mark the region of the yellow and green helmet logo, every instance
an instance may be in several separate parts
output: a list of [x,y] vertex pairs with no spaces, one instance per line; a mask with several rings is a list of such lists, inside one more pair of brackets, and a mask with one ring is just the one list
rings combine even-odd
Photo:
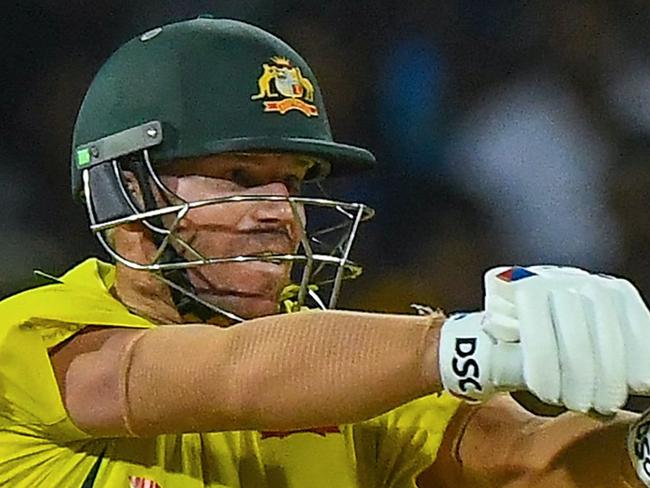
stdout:
[[263,100],[264,112],[276,112],[283,115],[292,110],[297,110],[310,118],[319,114],[317,107],[313,104],[315,95],[314,85],[302,72],[298,66],[294,66],[289,59],[281,56],[273,56],[268,63],[262,63],[263,73],[258,79],[258,93],[252,96],[251,100]]

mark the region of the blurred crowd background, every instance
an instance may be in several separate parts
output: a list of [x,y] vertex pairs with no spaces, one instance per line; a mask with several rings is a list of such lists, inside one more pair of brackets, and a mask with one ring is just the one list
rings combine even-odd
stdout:
[[84,211],[71,201],[68,178],[71,130],[84,93],[100,64],[123,42],[153,27],[205,13],[248,21],[273,32],[294,46],[310,62],[322,87],[336,139],[370,148],[381,162],[376,172],[327,184],[332,196],[363,201],[377,209],[376,220],[364,225],[353,255],[366,268],[358,283],[344,285],[344,306],[385,311],[407,311],[413,301],[452,310],[479,308],[482,296],[481,274],[495,264],[562,263],[629,276],[650,299],[650,15],[648,0],[554,0],[515,2],[504,0],[330,0],[324,3],[289,0],[155,0],[23,0],[2,5],[0,48],[3,57],[0,156],[0,297],[40,282],[32,269],[56,274],[100,250],[87,229]]

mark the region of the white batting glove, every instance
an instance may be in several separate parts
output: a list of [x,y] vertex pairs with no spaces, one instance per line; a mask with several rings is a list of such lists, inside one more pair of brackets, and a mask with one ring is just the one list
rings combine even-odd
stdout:
[[494,268],[485,274],[485,312],[450,317],[442,327],[440,350],[440,368],[443,385],[454,394],[482,400],[496,391],[528,390],[545,402],[584,412],[594,409],[607,415],[625,403],[628,393],[650,394],[650,358],[646,346],[650,329],[650,314],[637,290],[629,281],[608,276],[591,274],[581,269],[552,266]]

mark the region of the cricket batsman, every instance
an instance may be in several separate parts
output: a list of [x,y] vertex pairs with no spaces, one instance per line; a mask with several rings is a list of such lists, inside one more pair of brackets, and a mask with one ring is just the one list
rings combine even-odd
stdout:
[[[333,141],[319,84],[307,63],[287,44],[259,28],[236,21],[203,17],[151,30],[117,49],[95,77],[80,108],[73,135],[72,193],[87,209],[91,229],[115,264],[89,259],[48,284],[0,301],[0,486],[19,488],[285,488],[650,487],[650,421],[619,410],[629,393],[650,394],[650,313],[636,289],[625,280],[571,268],[546,266],[494,268],[484,276],[485,302],[483,311],[448,316],[420,306],[412,316],[334,310],[343,282],[358,275],[361,267],[350,258],[354,236],[373,211],[362,203],[336,201],[325,195],[322,181],[371,167],[375,161],[371,152]],[[534,416],[509,398],[512,391],[528,391],[544,402],[566,407],[569,411],[553,418]]]

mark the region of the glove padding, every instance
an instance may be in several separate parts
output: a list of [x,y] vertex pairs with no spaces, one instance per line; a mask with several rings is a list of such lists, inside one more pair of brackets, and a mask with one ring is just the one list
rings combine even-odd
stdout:
[[528,390],[545,402],[584,412],[593,409],[607,415],[624,404],[629,393],[650,394],[650,357],[645,347],[650,329],[650,314],[636,288],[626,280],[604,275],[597,275],[575,268],[551,266],[498,267],[485,274],[485,312],[449,317],[441,332],[440,368],[443,385],[452,393],[481,400],[496,391]]

